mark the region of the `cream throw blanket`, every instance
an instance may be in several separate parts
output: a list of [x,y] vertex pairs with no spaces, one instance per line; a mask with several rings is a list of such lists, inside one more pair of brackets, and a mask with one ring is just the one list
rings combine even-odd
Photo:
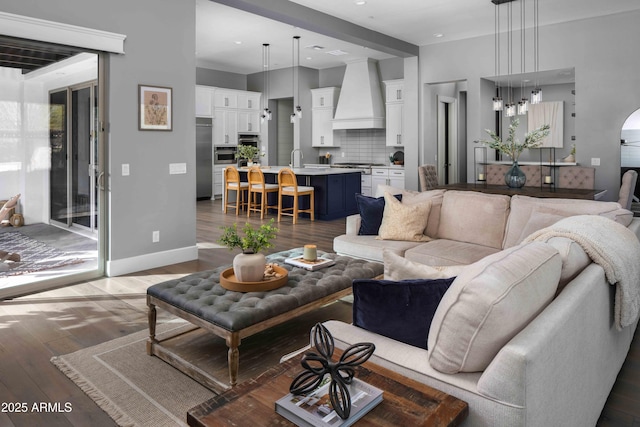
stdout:
[[619,330],[634,323],[640,312],[640,242],[635,234],[628,228],[610,219],[595,215],[580,215],[565,218],[550,226],[533,233],[526,238],[523,242],[540,241],[545,242],[554,237],[565,237],[574,241],[582,247],[592,260],[603,268],[608,282],[616,285],[614,316],[616,326]]

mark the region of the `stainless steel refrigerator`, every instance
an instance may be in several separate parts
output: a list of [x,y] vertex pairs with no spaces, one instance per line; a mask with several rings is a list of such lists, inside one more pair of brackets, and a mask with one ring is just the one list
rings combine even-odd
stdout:
[[212,195],[213,177],[212,132],[212,118],[196,117],[196,187],[197,199],[210,199]]

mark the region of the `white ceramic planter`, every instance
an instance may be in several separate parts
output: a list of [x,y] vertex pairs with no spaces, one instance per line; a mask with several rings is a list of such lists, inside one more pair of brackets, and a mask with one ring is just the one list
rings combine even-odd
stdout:
[[262,281],[266,262],[264,255],[260,253],[254,254],[246,254],[242,253],[235,256],[233,262],[233,267],[236,278],[239,282],[257,282]]

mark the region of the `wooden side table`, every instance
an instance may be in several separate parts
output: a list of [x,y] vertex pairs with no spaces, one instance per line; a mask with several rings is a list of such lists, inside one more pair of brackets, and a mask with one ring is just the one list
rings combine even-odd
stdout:
[[[358,367],[356,377],[385,391],[383,401],[356,423],[357,426],[459,426],[468,414],[468,406],[466,402],[370,362]],[[294,425],[275,412],[275,401],[287,394],[293,378],[303,370],[299,363],[302,356],[297,356],[272,368],[256,378],[243,382],[232,389],[197,406],[188,411],[187,416],[188,425],[194,427],[240,425],[251,425],[260,426],[267,425],[290,426]]]

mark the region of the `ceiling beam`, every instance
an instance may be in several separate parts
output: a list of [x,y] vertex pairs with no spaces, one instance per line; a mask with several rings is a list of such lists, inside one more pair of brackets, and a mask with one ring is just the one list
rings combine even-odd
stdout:
[[209,0],[217,3],[222,4],[310,31],[389,54],[400,57],[407,57],[418,56],[419,52],[418,46],[363,27],[322,12],[285,0]]

